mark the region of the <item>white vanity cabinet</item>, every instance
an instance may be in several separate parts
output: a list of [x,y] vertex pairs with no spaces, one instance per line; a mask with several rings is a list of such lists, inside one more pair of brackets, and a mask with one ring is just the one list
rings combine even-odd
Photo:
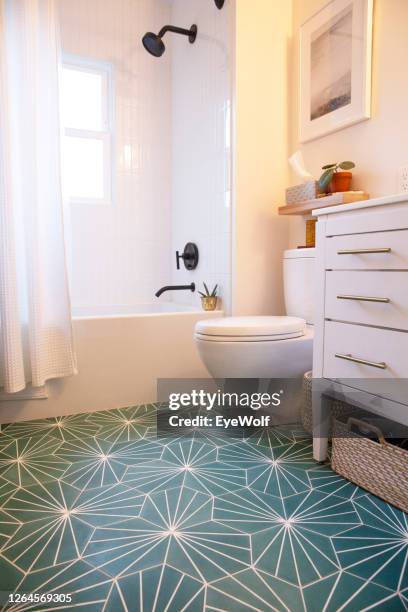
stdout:
[[315,332],[313,378],[314,458],[323,462],[327,457],[330,403],[327,398],[337,398],[408,426],[408,194],[406,194],[318,210],[313,213],[318,219],[316,263],[317,267]]

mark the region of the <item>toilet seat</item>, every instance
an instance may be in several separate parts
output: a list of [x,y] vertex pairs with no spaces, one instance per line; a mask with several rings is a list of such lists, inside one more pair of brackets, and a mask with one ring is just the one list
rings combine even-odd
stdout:
[[195,333],[196,338],[208,342],[267,342],[297,338],[304,336],[306,331],[306,324],[305,320],[295,317],[277,316],[256,316],[254,317],[231,317],[205,320],[197,323]]

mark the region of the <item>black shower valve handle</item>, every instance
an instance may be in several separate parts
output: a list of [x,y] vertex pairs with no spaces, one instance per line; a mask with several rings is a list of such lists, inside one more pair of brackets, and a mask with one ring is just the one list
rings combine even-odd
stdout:
[[184,254],[180,254],[179,251],[176,251],[176,262],[177,270],[180,270],[180,259],[183,259],[184,261]]
[[193,261],[194,258],[190,252],[186,252],[186,249],[181,255],[179,251],[176,251],[176,258],[177,270],[180,270],[180,260],[183,260],[186,266],[186,268],[188,263]]

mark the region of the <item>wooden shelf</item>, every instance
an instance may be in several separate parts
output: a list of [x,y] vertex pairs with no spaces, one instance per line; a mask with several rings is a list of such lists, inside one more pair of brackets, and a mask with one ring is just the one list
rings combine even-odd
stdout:
[[311,214],[313,210],[361,201],[368,200],[370,196],[364,192],[345,192],[343,193],[339,193],[315,199],[296,203],[280,207],[279,210],[279,215],[301,215],[305,216]]

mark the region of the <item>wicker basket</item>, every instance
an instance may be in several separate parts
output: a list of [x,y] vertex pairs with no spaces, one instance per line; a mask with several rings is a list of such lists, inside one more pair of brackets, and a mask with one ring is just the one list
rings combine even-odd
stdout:
[[312,408],[312,372],[305,372],[303,379],[303,400],[301,406],[300,414],[300,418],[302,425],[304,429],[307,433],[312,434],[313,429]]
[[[340,475],[402,510],[408,513],[408,451],[386,442],[382,430],[368,422],[349,417],[346,424],[334,418],[333,428],[332,469]],[[376,436],[376,441],[354,432],[353,427],[366,435],[368,431]]]

